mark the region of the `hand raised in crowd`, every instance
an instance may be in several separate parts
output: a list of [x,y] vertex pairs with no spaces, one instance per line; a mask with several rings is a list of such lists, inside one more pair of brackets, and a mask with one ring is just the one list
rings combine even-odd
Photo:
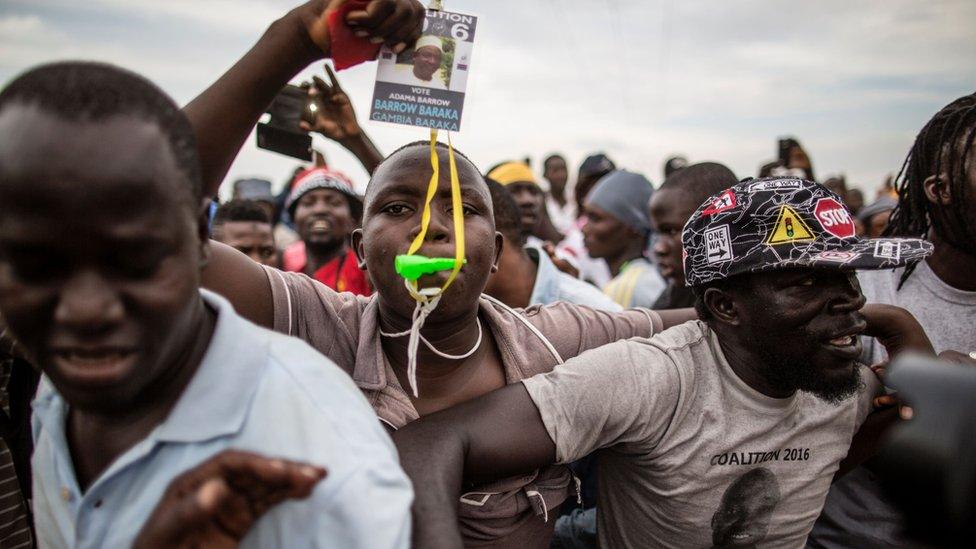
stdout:
[[309,496],[318,482],[327,475],[324,469],[297,462],[271,458],[247,452],[225,450],[179,476],[170,483],[163,497],[143,527],[133,545],[133,549],[180,548],[228,549],[236,547],[259,518],[274,506],[288,499],[303,499]]
[[[417,40],[421,36],[422,22],[426,12],[423,6],[416,0],[372,0],[361,9],[354,9],[346,14],[345,23],[356,30],[356,36],[369,38],[371,42],[378,44],[384,43],[398,53]],[[348,0],[311,0],[298,9],[299,16],[307,31],[309,39],[326,55],[331,55],[331,42],[327,19],[330,13],[342,7]]]
[[[332,39],[329,27],[329,16],[349,0],[312,0],[292,10],[272,24],[254,47],[218,80],[183,109],[196,133],[205,195],[215,196],[220,184],[242,145],[274,97],[288,81],[315,60],[332,56]],[[413,44],[422,32],[425,10],[417,0],[371,0],[367,3],[357,2],[345,16],[345,23],[374,42],[387,44],[395,50],[401,50]]]
[[579,270],[573,266],[570,262],[565,259],[558,256],[557,255],[554,244],[548,241],[543,244],[543,249],[557,269],[575,278],[579,278]]
[[331,86],[317,76],[313,76],[313,83],[307,86],[309,96],[315,99],[314,122],[310,123],[305,121],[300,122],[301,128],[307,131],[315,131],[334,141],[341,142],[354,138],[358,138],[362,133],[362,129],[358,122],[355,112],[349,97],[341,87],[331,67],[326,63],[325,68],[331,82]]
[[[890,360],[904,352],[915,352],[931,355],[935,354],[934,349],[928,337],[915,317],[905,309],[892,305],[871,303],[864,306],[861,311],[867,322],[865,335],[874,337],[880,342],[887,352]],[[887,394],[875,398],[873,404],[876,409],[885,408],[897,405],[899,401],[896,394]],[[870,366],[872,370],[883,383],[888,362]]]
[[313,83],[308,86],[308,93],[314,100],[314,119],[311,123],[301,120],[300,127],[306,131],[315,131],[340,144],[356,156],[368,173],[372,173],[384,158],[382,154],[359,124],[350,98],[342,88],[331,67],[326,63],[325,68],[331,83],[330,85],[317,76],[313,76]]

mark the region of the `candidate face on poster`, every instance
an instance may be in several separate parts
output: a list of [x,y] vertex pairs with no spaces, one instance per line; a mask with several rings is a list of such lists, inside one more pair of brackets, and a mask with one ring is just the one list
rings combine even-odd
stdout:
[[456,131],[459,130],[477,18],[469,15],[435,10],[428,10],[423,34],[414,47],[397,54],[384,47],[381,51],[370,117],[373,120]]

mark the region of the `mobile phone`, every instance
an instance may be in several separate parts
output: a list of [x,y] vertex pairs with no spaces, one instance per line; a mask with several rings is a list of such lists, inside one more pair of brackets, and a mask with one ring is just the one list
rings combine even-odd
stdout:
[[316,104],[305,89],[298,86],[286,85],[273,100],[266,111],[270,116],[268,123],[258,123],[257,128],[257,143],[258,147],[306,161],[312,161],[311,136],[298,126],[301,121],[311,122],[314,118],[314,109]]
[[780,138],[778,141],[778,160],[782,166],[788,166],[789,162],[789,154],[791,149],[793,145],[793,140],[789,138]]

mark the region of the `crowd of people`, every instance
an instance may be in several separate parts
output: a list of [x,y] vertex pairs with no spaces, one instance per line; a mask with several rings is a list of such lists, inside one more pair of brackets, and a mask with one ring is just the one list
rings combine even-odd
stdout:
[[[359,38],[403,51],[421,38],[424,9],[416,0],[369,0],[335,12],[338,2],[313,0],[283,15],[235,65],[183,109],[150,81],[122,67],[68,60],[29,69],[0,92],[0,547],[695,547],[873,547],[910,545],[906,524],[871,466],[880,440],[910,413],[884,385],[886,365],[903,353],[922,353],[970,367],[976,357],[976,93],[951,101],[921,129],[903,165],[869,200],[841,176],[816,180],[810,154],[793,137],[779,140],[778,158],[751,174],[736,174],[721,162],[669,158],[659,185],[596,151],[573,170],[564,155],[549,154],[537,172],[528,160],[501,159],[487,170],[445,144],[417,140],[384,156],[369,138],[332,68],[304,88],[323,106],[301,126],[349,149],[371,175],[364,194],[321,156],[297,169],[279,192],[267,178],[234,181],[230,200],[214,200],[235,156],[270,101],[301,69],[337,53],[332,38],[336,17]],[[405,280],[395,264],[416,239],[424,256],[451,258],[462,241],[463,265]]]

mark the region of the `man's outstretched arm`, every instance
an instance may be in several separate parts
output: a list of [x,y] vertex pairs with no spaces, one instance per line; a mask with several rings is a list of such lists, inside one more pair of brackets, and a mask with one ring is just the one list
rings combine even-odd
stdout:
[[[241,146],[266,108],[284,85],[300,71],[316,60],[331,55],[331,43],[327,22],[328,14],[342,5],[346,0],[312,0],[292,10],[271,25],[255,45],[233,67],[183,109],[196,132],[205,194],[214,196]],[[411,45],[420,36],[425,10],[416,0],[372,0],[361,10],[349,12],[345,22],[367,33],[370,39],[383,42],[398,49]]]
[[531,471],[556,462],[556,448],[531,397],[522,383],[516,383],[479,398],[415,421],[394,433],[402,465],[414,484],[415,496],[413,507],[413,546],[428,548],[456,548],[462,546],[456,513],[463,479],[473,482],[489,481]]

